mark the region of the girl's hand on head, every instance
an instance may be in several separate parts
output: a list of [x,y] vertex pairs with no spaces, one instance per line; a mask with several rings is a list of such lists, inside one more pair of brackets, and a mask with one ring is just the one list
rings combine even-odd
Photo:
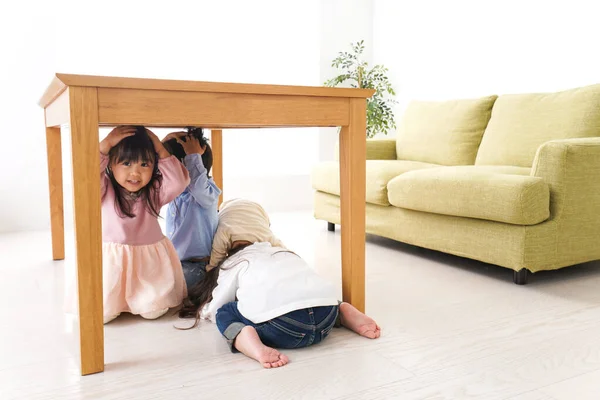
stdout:
[[132,136],[136,133],[136,128],[132,126],[118,126],[111,131],[100,143],[100,152],[105,155],[108,155],[109,151],[115,146],[122,140],[127,137]]
[[183,137],[187,135],[187,132],[183,131],[178,131],[176,132],[172,132],[170,133],[162,139],[162,143],[164,143],[168,141],[173,139],[177,139]]
[[157,141],[160,142],[160,141],[156,134],[147,128],[145,128],[145,130],[148,135],[153,143],[154,145]]
[[146,128],[145,128],[147,133],[151,140],[154,146],[154,148],[160,159],[162,159],[166,158],[170,156],[170,154],[165,148],[160,140],[157,135],[150,130]]
[[197,138],[193,136],[187,135],[185,143],[181,138],[177,138],[177,142],[182,145],[186,155],[193,154],[198,154],[203,155],[206,149],[206,146],[202,146]]

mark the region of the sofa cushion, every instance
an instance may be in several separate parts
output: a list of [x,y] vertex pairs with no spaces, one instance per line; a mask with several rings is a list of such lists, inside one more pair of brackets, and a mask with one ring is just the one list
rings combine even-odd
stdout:
[[[396,139],[386,139],[377,138],[373,139],[366,139],[366,160],[396,160]],[[336,144],[334,154],[334,159],[339,162],[339,140]]]
[[[390,205],[388,200],[387,185],[390,180],[395,177],[408,171],[425,168],[440,167],[437,165],[411,161],[391,160],[366,160],[366,202],[386,206]],[[340,176],[339,163],[334,161],[329,162],[322,162],[318,164],[313,168],[311,176],[312,186],[316,190],[340,196]]]
[[476,165],[510,165],[531,167],[537,150],[543,143],[551,140],[600,136],[600,84],[555,93],[502,95],[498,98],[492,109],[492,115],[483,137],[476,159]]
[[[519,225],[534,225],[549,218],[549,185],[541,178],[508,173],[498,173],[489,168],[473,166],[464,166],[460,167],[445,167],[409,172],[393,179],[388,184],[389,202],[395,206],[418,211],[495,221]],[[498,168],[499,172],[505,168]]]
[[397,142],[397,158],[403,160],[411,160],[443,165],[473,165],[475,160],[482,136],[490,118],[491,110],[497,96],[490,96],[479,99],[459,100],[440,102],[432,102],[414,101],[410,103],[399,124]]

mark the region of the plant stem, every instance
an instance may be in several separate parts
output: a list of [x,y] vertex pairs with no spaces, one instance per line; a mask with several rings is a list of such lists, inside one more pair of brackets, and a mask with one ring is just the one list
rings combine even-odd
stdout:
[[359,66],[358,69],[358,87],[361,88],[362,88],[362,80],[363,68]]

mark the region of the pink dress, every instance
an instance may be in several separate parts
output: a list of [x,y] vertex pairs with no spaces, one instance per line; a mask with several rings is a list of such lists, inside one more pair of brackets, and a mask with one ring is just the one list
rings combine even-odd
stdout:
[[[109,178],[105,172],[109,160],[107,156],[100,154],[103,257],[103,289],[104,317],[113,316],[123,312],[138,314],[148,313],[178,306],[187,294],[186,286],[181,264],[176,251],[169,239],[163,235],[157,218],[150,214],[141,200],[137,200],[133,208],[134,218],[120,217],[115,208],[115,193]],[[176,157],[172,156],[158,161],[158,168],[163,177],[159,197],[159,207],[166,205],[183,192],[190,182],[188,171]]]

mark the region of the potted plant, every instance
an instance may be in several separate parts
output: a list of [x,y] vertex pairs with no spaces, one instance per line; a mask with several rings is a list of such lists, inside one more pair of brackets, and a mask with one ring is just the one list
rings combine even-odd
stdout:
[[349,80],[350,87],[374,89],[376,91],[374,95],[367,100],[367,137],[371,138],[379,133],[387,134],[388,130],[396,128],[392,107],[396,102],[393,98],[395,92],[391,85],[387,76],[388,69],[381,65],[376,65],[370,69],[367,62],[360,58],[364,50],[364,40],[355,43],[351,43],[352,52],[340,52],[336,58],[332,61],[332,67],[338,68],[341,74],[325,82],[325,86],[335,87]]

